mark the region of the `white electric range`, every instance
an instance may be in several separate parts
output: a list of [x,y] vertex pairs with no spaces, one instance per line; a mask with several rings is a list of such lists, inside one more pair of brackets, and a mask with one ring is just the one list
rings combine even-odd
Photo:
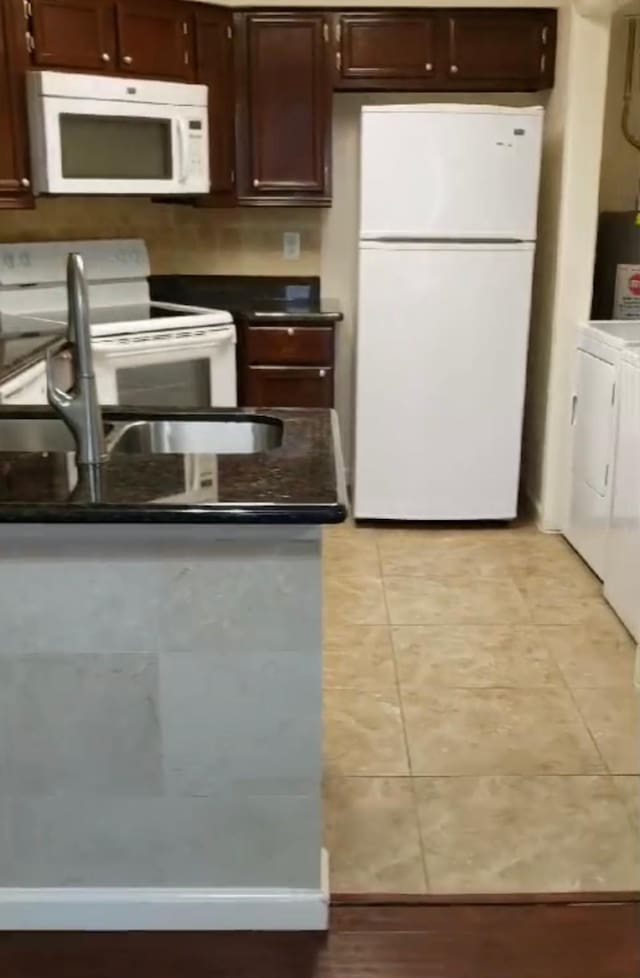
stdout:
[[[88,282],[91,330],[99,398],[103,404],[151,405],[172,407],[233,406],[237,404],[236,365],[236,330],[230,312],[199,307],[151,302],[149,290],[149,258],[144,240],[119,240],[0,244],[0,334],[64,335],[67,323],[66,260],[70,250],[83,255]],[[29,378],[35,404],[42,398],[44,364]]]

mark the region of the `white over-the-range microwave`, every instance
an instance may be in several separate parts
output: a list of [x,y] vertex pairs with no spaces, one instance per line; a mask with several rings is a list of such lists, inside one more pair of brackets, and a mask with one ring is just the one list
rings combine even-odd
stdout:
[[33,182],[35,194],[181,194],[203,194],[209,190],[208,89],[202,85],[154,81],[47,71],[32,71],[27,74],[27,87]]

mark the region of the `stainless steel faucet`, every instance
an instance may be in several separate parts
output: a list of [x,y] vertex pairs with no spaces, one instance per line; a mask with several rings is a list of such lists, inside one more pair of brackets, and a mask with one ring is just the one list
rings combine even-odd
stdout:
[[105,458],[103,422],[98,398],[93,364],[87,283],[85,278],[83,260],[80,254],[69,253],[67,265],[68,322],[68,338],[72,354],[73,382],[70,393],[62,392],[55,384],[52,353],[48,350],[47,361],[47,394],[49,403],[72,432],[76,443],[77,463],[83,465],[99,465]]

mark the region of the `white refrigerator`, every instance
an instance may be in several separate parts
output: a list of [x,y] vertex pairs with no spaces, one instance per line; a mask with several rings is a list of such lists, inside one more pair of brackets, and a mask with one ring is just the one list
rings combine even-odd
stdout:
[[368,106],[362,109],[354,495],[355,518],[407,520],[504,520],[516,516],[543,121],[543,108],[434,105]]

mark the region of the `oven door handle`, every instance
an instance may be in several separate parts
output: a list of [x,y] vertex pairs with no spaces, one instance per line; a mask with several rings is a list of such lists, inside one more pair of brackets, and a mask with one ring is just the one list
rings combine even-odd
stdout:
[[178,179],[180,184],[186,183],[188,177],[187,156],[188,149],[187,142],[187,133],[186,124],[184,119],[178,118],[176,121],[176,135],[178,162]]

